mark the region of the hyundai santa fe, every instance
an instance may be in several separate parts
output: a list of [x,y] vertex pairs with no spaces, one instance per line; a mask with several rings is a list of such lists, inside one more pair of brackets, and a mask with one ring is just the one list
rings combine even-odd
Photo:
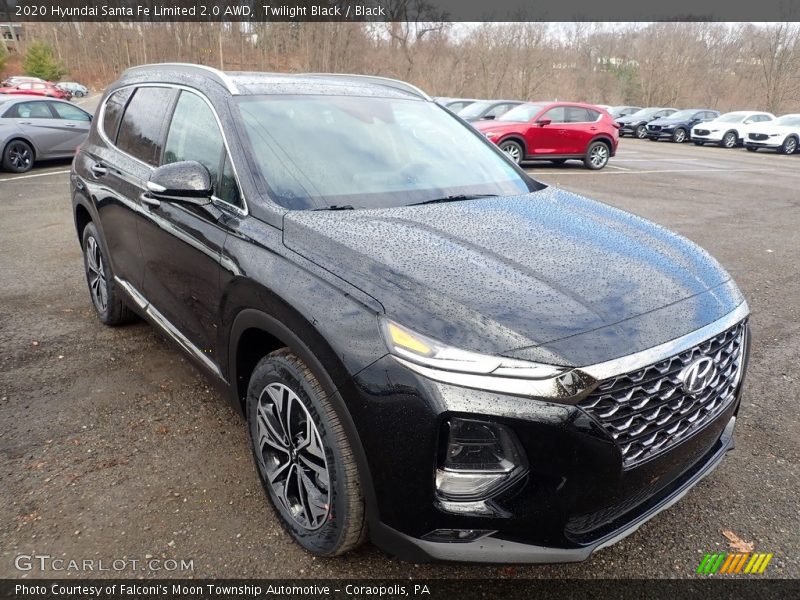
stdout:
[[577,561],[629,534],[678,499],[716,466],[731,447],[748,352],[748,306],[732,279],[710,255],[679,235],[625,212],[533,180],[488,139],[410,84],[378,77],[225,73],[205,67],[175,64],[132,68],[107,90],[71,171],[72,205],[92,304],[101,322],[116,326],[141,315],[189,355],[247,420],[254,460],[267,496],[289,536],[314,554],[338,555],[368,540],[403,559],[510,563]]

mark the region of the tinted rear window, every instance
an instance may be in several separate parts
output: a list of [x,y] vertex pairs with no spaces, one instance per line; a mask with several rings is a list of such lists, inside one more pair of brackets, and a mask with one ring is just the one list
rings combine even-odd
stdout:
[[148,87],[138,88],[129,102],[122,119],[117,139],[117,145],[119,149],[152,166],[157,166],[161,151],[164,120],[175,92],[170,88]]
[[120,120],[125,106],[128,100],[133,92],[133,88],[126,88],[113,93],[107,100],[103,121],[103,129],[105,134],[109,140],[115,143]]

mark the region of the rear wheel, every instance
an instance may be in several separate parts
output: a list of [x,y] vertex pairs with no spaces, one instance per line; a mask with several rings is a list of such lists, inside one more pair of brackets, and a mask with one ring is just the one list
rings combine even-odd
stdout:
[[297,543],[315,554],[326,556],[339,555],[358,546],[366,539],[367,531],[365,509],[355,457],[341,423],[323,387],[307,365],[288,349],[281,349],[266,356],[257,364],[249,382],[246,408],[253,453],[262,483],[285,529]]
[[584,164],[588,169],[595,170],[599,170],[606,166],[609,159],[610,153],[609,147],[604,143],[600,141],[594,141],[588,148],[584,160]]
[[34,162],[34,153],[32,147],[26,142],[22,140],[12,140],[6,146],[3,153],[2,162],[3,168],[9,171],[17,173],[21,173],[29,171],[32,167]]
[[110,264],[94,223],[90,223],[84,228],[82,242],[86,277],[93,306],[100,321],[109,326],[121,325],[135,320],[136,315],[125,303],[122,299],[115,284]]
[[503,142],[498,147],[510,157],[516,164],[520,164],[523,157],[523,150],[522,146],[517,142],[512,140],[508,140]]
[[738,141],[738,137],[735,131],[728,131],[723,137],[720,143],[721,146],[725,148],[733,148],[737,145]]
[[676,143],[681,143],[685,142],[687,138],[687,134],[686,130],[682,128],[678,128],[673,132],[672,137],[672,141]]
[[778,151],[783,154],[788,155],[792,154],[797,151],[798,145],[797,138],[791,136],[786,138],[786,139]]
[[646,126],[644,125],[638,125],[635,130],[635,134],[638,139],[643,139],[647,137],[647,133]]

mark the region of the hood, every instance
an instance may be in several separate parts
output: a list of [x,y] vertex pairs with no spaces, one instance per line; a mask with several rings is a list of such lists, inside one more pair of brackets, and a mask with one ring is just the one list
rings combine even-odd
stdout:
[[526,124],[525,122],[507,121],[500,121],[496,119],[492,120],[485,120],[481,119],[472,123],[475,128],[482,132],[491,131],[495,131],[502,133],[518,131],[521,126]]
[[783,135],[800,132],[800,127],[796,126],[775,125],[768,122],[764,122],[748,125],[745,129],[750,133],[774,134]]
[[555,188],[546,188],[526,195],[377,210],[333,211],[291,211],[284,216],[284,243],[292,250],[328,270],[380,301],[390,318],[453,346],[483,353],[512,355],[554,364],[585,365],[613,358],[681,336],[731,311],[743,300],[725,271],[708,254],[684,238],[633,215]]
[[691,120],[682,118],[676,119],[669,117],[662,117],[649,122],[650,125],[668,126],[680,124],[689,122]]

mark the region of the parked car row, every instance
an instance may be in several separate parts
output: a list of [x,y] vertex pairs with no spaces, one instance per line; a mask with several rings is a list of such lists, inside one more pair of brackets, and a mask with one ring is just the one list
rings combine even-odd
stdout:
[[0,84],[0,94],[12,94],[35,95],[55,98],[69,100],[73,97],[83,97],[89,94],[89,89],[85,86],[76,82],[62,82],[52,83],[39,78],[26,76],[14,76],[3,80]]

